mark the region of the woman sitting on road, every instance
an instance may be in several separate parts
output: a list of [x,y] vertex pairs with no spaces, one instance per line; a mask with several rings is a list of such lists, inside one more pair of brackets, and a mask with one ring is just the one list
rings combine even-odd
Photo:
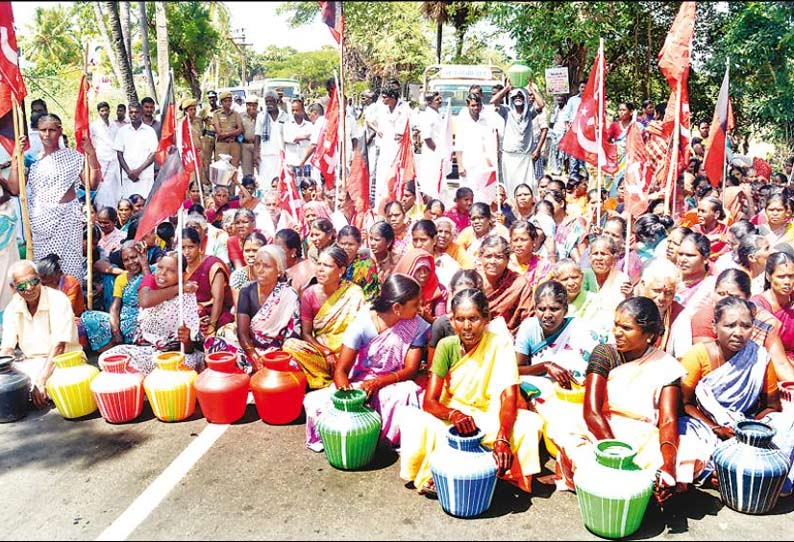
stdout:
[[347,390],[357,388],[366,392],[368,402],[382,417],[381,437],[394,447],[400,444],[400,431],[395,419],[397,407],[408,405],[418,407],[422,389],[413,381],[418,369],[430,326],[418,314],[421,291],[417,282],[409,276],[395,273],[389,277],[383,285],[380,296],[374,302],[371,310],[360,311],[357,317],[345,332],[340,353],[334,369],[334,383],[330,387],[309,393],[304,400],[306,415],[306,446],[315,451],[322,451],[323,447],[317,428],[317,421],[323,412],[330,407],[332,394],[337,389]]
[[246,285],[254,281],[255,277],[253,268],[258,250],[267,244],[265,236],[258,232],[254,232],[246,236],[243,242],[243,257],[246,265],[232,273],[229,280],[229,284],[231,289],[234,305],[237,305],[240,290]]
[[379,294],[378,269],[374,259],[360,252],[362,244],[362,238],[360,230],[354,226],[349,225],[344,227],[338,232],[337,245],[346,252],[349,264],[342,278],[359,286],[362,290],[366,299],[370,304]]
[[[114,346],[101,355],[99,359],[116,354],[128,354],[131,358],[130,366],[143,374],[148,374],[155,368],[153,357],[156,353],[180,350],[180,343],[185,349],[184,365],[198,371],[203,369],[203,353],[200,349],[202,341],[199,326],[199,310],[196,298],[197,285],[189,280],[184,285],[184,294],[181,298],[181,310],[178,282],[178,258],[183,257],[173,252],[162,257],[157,264],[155,272],[144,277],[140,284],[138,293],[140,309],[138,316],[138,325],[133,344]],[[178,328],[178,323],[182,314],[184,315],[184,325]],[[183,258],[183,268],[188,268]]]
[[208,353],[223,351],[244,355],[243,364],[257,371],[263,367],[263,354],[273,350],[280,350],[287,339],[300,337],[299,296],[288,283],[285,276],[286,260],[283,250],[275,245],[266,245],[258,250],[253,266],[255,281],[243,287],[240,292],[237,305],[236,326],[232,325],[223,327],[216,336],[208,338],[204,346]]
[[315,279],[315,265],[310,259],[302,257],[301,239],[298,233],[291,229],[282,229],[277,232],[275,236],[274,244],[280,247],[286,256],[286,275],[289,285],[293,287],[299,296]]
[[452,323],[457,336],[444,338],[438,343],[422,408],[412,405],[399,409],[399,420],[402,437],[400,460],[400,475],[403,480],[411,481],[420,493],[435,493],[428,460],[438,444],[445,442],[445,435],[451,424],[462,435],[483,434],[482,444],[493,448],[499,476],[529,493],[533,475],[540,471],[538,445],[542,422],[538,414],[517,408],[519,378],[511,340],[503,334],[495,334],[486,330],[489,320],[488,300],[480,290],[466,289],[457,293],[452,301]]
[[301,339],[286,339],[282,349],[290,354],[300,365],[307,377],[309,387],[313,389],[325,388],[332,383],[334,371],[342,349],[342,342],[344,334],[366,303],[363,292],[359,286],[341,278],[347,269],[347,253],[338,246],[332,246],[322,250],[317,265],[317,284],[310,286],[302,295],[300,304],[301,328]]

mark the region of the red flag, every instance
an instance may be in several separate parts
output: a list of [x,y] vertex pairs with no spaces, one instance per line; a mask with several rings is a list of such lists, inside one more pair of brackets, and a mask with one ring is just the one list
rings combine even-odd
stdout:
[[351,165],[347,180],[347,191],[353,201],[355,210],[357,215],[361,215],[371,208],[369,194],[370,180],[368,168],[362,147],[366,144],[362,136],[353,152]]
[[626,145],[626,160],[625,193],[626,208],[631,215],[638,216],[644,213],[648,204],[648,192],[651,180],[652,171],[648,164],[648,158],[641,132],[636,122],[632,122],[628,130]]
[[161,126],[161,135],[159,144],[155,154],[155,159],[158,164],[163,164],[166,159],[169,148],[176,145],[176,132],[175,101],[173,87],[173,78],[169,75],[169,82],[162,107],[160,120]]
[[713,187],[719,187],[723,176],[726,156],[726,132],[728,128],[729,112],[729,71],[727,67],[719,93],[709,134],[709,141],[704,162],[704,169]]
[[399,148],[391,167],[391,173],[387,182],[388,196],[390,200],[395,200],[399,201],[402,199],[404,187],[407,182],[415,179],[415,170],[413,144],[410,127],[410,123],[406,122],[405,128],[399,144]]
[[183,166],[188,173],[191,174],[195,171],[200,170],[200,166],[199,159],[192,136],[191,125],[187,114],[186,113],[181,124],[181,156]]
[[664,44],[658,56],[658,67],[667,80],[673,90],[677,83],[685,79],[688,75],[690,65],[691,45],[694,32],[695,9],[695,1],[684,1],[681,5],[678,13],[665,40]]
[[[8,87],[8,91],[20,105],[27,94],[27,90],[18,65],[18,48],[15,33],[12,7],[10,2],[0,2],[0,83]],[[12,100],[1,100],[0,105],[0,116],[11,110]]]
[[[14,152],[16,138],[14,125],[13,112],[10,106],[4,115],[0,116],[0,144],[11,156]],[[11,104],[11,96],[9,91],[9,87],[0,81],[0,104]],[[28,137],[28,129],[24,105],[24,103],[20,103],[20,110],[22,117],[21,123],[24,129],[24,135]],[[29,149],[30,146],[29,139],[22,152]]]
[[188,187],[190,176],[183,166],[182,161],[178,153],[170,153],[160,169],[146,204],[142,211],[142,216],[136,233],[135,240],[140,240],[147,234],[154,230],[160,223],[178,212]]
[[341,43],[344,30],[344,24],[341,1],[321,1],[320,3],[321,17],[324,23],[328,26],[331,33],[337,43]]
[[75,144],[77,152],[84,153],[83,145],[85,141],[91,142],[90,131],[89,111],[88,106],[88,97],[87,93],[89,85],[84,73],[80,82],[80,86],[77,99],[74,124],[75,124]]
[[336,175],[335,170],[338,158],[337,151],[339,124],[339,102],[336,84],[332,87],[328,108],[325,115],[325,123],[319,135],[317,145],[311,158],[310,163],[320,171],[325,182],[327,188],[333,188],[335,183]]
[[292,168],[286,164],[284,152],[283,149],[280,153],[281,167],[278,188],[280,196],[280,208],[291,215],[296,222],[302,223],[303,219],[303,203],[297,191],[296,182]]
[[617,146],[608,142],[606,119],[603,115],[600,120],[602,145],[599,149],[596,134],[597,116],[599,111],[604,112],[605,94],[604,87],[605,62],[601,49],[595,59],[585,90],[582,95],[580,104],[570,127],[560,142],[559,148],[564,152],[597,167],[601,166],[604,173],[615,174],[618,170]]

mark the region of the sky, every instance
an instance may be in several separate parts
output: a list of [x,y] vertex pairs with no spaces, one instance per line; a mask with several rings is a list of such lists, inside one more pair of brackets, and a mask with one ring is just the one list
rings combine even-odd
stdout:
[[[269,45],[290,46],[299,51],[319,50],[323,45],[334,45],[335,43],[327,27],[319,20],[319,13],[311,24],[293,29],[288,26],[286,16],[276,14],[276,9],[283,2],[225,2],[231,14],[231,21],[233,30],[240,28],[245,30],[246,42],[251,44],[254,51],[261,52]],[[16,25],[21,34],[26,26],[32,20],[37,7],[49,8],[59,4],[70,4],[70,2],[21,2],[13,1],[12,6]],[[267,21],[266,26],[261,23]]]

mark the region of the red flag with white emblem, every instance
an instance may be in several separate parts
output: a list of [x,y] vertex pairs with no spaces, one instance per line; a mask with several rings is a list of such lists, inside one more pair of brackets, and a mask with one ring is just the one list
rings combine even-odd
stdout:
[[302,223],[303,219],[303,203],[297,191],[296,182],[292,168],[286,164],[284,151],[280,151],[281,169],[278,187],[280,198],[280,208],[291,215],[296,222]]
[[311,158],[311,164],[315,167],[319,169],[325,182],[326,187],[330,189],[334,187],[336,178],[336,167],[338,159],[337,146],[339,138],[339,102],[336,83],[332,89],[328,106],[325,116],[325,123],[320,133],[316,148]]
[[410,122],[406,122],[405,128],[400,141],[398,151],[392,164],[391,170],[391,174],[387,182],[389,199],[400,201],[403,196],[404,187],[407,182],[415,179],[415,170],[413,146],[413,142],[411,137]]
[[[605,109],[605,61],[601,50],[599,50],[590,73],[589,79],[582,95],[580,104],[570,127],[561,140],[559,146],[560,150],[595,167],[601,166],[603,171],[608,174],[615,174],[618,170],[617,145],[608,142],[606,118],[603,113]],[[597,126],[601,128],[601,146],[598,145]],[[602,111],[602,117],[598,119],[598,111]]]

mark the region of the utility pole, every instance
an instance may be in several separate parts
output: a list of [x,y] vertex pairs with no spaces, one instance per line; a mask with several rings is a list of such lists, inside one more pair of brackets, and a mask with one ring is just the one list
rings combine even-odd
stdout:
[[250,43],[246,43],[245,28],[236,28],[233,36],[229,36],[229,39],[237,50],[241,57],[241,86],[247,86],[248,82],[247,77],[247,66],[246,49],[254,44]]

